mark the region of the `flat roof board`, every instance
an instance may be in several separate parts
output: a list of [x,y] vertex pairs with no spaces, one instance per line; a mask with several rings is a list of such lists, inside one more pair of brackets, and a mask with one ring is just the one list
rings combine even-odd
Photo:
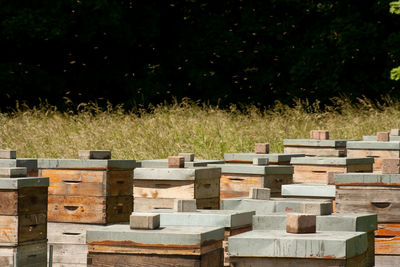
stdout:
[[[145,160],[137,161],[138,167],[149,168],[167,168],[168,166],[168,159],[156,159],[152,160]],[[207,164],[223,164],[225,160],[196,160],[196,159],[192,162],[186,161],[185,164],[185,168],[196,167],[205,167],[209,165]]]
[[303,139],[284,139],[283,141],[283,145],[286,146],[294,146],[315,147],[330,147],[334,148],[341,147],[346,147],[346,144],[348,140],[323,140]]
[[18,158],[16,159],[0,159],[0,167],[26,167],[27,169],[27,171],[37,170],[37,159],[22,158]]
[[303,197],[320,197],[335,198],[336,196],[336,186],[334,185],[330,185],[314,183],[305,183],[303,184],[290,184],[282,185],[281,188],[282,193],[281,191],[282,196],[292,196],[292,197],[296,196]]
[[261,175],[272,174],[293,174],[294,170],[293,166],[287,165],[261,165],[241,164],[210,164],[207,166],[212,167],[217,167],[221,168],[221,172],[223,173],[244,174],[257,174]]
[[291,158],[298,157],[303,157],[306,155],[304,154],[294,154],[274,153],[266,154],[246,153],[225,153],[224,156],[224,160],[227,161],[235,161],[233,160],[240,161],[253,161],[254,158],[268,158],[270,162],[283,162],[290,161]]
[[249,257],[277,257],[300,258],[330,258],[345,259],[354,257],[363,254],[367,249],[367,234],[362,232],[322,232],[303,234],[290,234],[285,231],[263,230],[255,230],[234,236],[228,238],[229,246],[228,248],[230,256]]
[[86,168],[91,169],[89,168],[97,169],[95,168],[104,169],[110,168],[127,169],[134,169],[136,166],[136,160],[115,160],[109,159],[111,160],[83,159],[38,159],[38,168],[41,169],[82,169]]
[[352,164],[373,164],[375,159],[366,157],[365,158],[361,158],[339,157],[301,157],[299,158],[292,158],[290,164],[295,165],[333,165],[337,166],[339,165],[346,166]]
[[378,150],[400,150],[400,141],[391,141],[387,142],[379,141],[349,141],[347,144],[347,148],[350,149],[354,149],[361,150],[365,149]]
[[344,174],[334,174],[334,183],[339,185],[343,185],[347,184],[352,185],[362,184],[379,185],[389,185],[400,186],[400,174],[389,174],[369,173],[348,173]]
[[204,179],[215,178],[220,177],[221,173],[221,169],[218,167],[197,167],[193,168],[136,168],[134,171],[134,179],[137,180],[187,180]]
[[98,242],[109,241],[133,242],[138,246],[154,245],[155,246],[163,246],[167,245],[172,246],[181,246],[185,245],[190,246],[199,246],[207,241],[224,240],[224,233],[225,229],[220,227],[180,226],[167,226],[152,230],[142,230],[130,229],[130,226],[125,224],[116,224],[101,228],[91,229],[87,231],[86,239],[88,244]]
[[[363,136],[363,140],[361,141],[377,141],[377,137],[375,136]],[[400,141],[400,136],[390,136],[389,134],[389,141]]]
[[1,178],[0,181],[0,189],[17,189],[25,187],[48,187],[49,185],[49,178],[45,177],[20,177],[16,178]]

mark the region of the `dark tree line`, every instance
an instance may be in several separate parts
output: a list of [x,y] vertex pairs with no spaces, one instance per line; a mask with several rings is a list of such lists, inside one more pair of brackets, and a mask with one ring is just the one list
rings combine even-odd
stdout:
[[176,0],[123,0],[36,0],[1,0],[0,5],[0,107],[3,111],[9,106],[14,106],[16,100],[25,101],[30,105],[37,104],[40,99],[62,107],[66,97],[77,103],[90,101],[122,103],[128,108],[140,105],[154,104],[175,98],[188,97],[195,100],[208,101],[213,104],[250,103],[263,106],[278,100],[288,104],[295,98],[319,100],[326,104],[331,97],[345,95],[354,98],[363,95],[373,98],[388,94],[400,96],[398,83],[390,80],[390,70],[400,64],[396,61],[400,55],[400,17],[389,13],[389,1],[365,0],[330,1],[296,0],[230,0],[226,1]]

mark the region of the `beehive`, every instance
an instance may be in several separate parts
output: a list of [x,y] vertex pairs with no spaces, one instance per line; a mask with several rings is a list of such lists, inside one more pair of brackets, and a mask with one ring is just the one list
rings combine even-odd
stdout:
[[0,168],[20,167],[24,167],[27,168],[27,177],[37,177],[38,175],[37,163],[37,159],[27,158],[17,158],[17,154],[15,150],[0,150]]
[[346,157],[347,154],[346,147],[347,140],[325,140],[303,139],[283,139],[284,151],[285,154],[297,154],[301,153],[309,157]]
[[249,190],[255,187],[260,188],[264,188],[266,187],[271,189],[271,195],[277,197],[281,196],[281,185],[291,183],[293,178],[293,166],[269,165],[261,165],[261,166],[246,164],[225,164],[223,165],[209,165],[215,167],[221,167],[221,173],[220,195],[221,199],[236,197],[244,197],[249,196]]
[[141,211],[155,209],[172,209],[173,205],[174,199],[196,199],[198,209],[219,209],[220,183],[221,169],[212,167],[197,167],[195,168],[139,168],[135,169],[134,174],[135,179],[134,182],[134,211]]

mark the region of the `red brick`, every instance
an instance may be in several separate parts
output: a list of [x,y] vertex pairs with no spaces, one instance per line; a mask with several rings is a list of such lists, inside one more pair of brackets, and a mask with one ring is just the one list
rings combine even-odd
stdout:
[[286,217],[286,231],[289,233],[315,233],[316,231],[316,215],[305,214],[297,213],[288,213]]
[[384,158],[386,159],[382,159],[382,173],[385,174],[399,174],[400,172],[400,158]]
[[389,132],[377,132],[377,141],[389,141]]
[[269,152],[269,143],[256,143],[255,146],[255,153],[258,154],[268,154]]
[[181,156],[169,156],[168,159],[168,168],[184,168],[185,161],[185,157]]
[[319,140],[329,140],[329,131],[325,130],[319,130],[318,132],[319,136]]

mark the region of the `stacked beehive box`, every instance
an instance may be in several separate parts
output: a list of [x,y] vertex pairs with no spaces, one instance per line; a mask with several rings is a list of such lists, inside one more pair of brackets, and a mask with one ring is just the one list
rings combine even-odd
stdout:
[[12,168],[0,168],[0,266],[20,266],[45,267],[47,260],[47,193],[49,182],[48,178],[36,177],[27,177],[27,170],[23,167],[14,167]]
[[[71,264],[75,266],[85,266],[87,249],[85,243],[85,231],[91,227],[113,223],[128,222],[130,214],[133,210],[133,197],[132,193],[133,183],[133,170],[135,166],[135,160],[111,160],[111,151],[79,151],[80,159],[38,159],[39,174],[50,178],[49,194],[48,198],[49,244],[54,246],[54,265]],[[88,225],[81,225],[83,222]]]
[[222,165],[212,164],[208,166],[220,167],[222,173],[220,183],[220,195],[221,199],[236,197],[244,197],[249,196],[250,189],[254,187],[261,188],[271,188],[271,195],[277,197],[281,196],[281,185],[291,183],[293,179],[293,167],[288,165],[268,165],[268,158],[255,158],[253,165],[247,164],[226,164]]
[[87,261],[89,266],[117,266],[121,265],[130,266],[199,266],[219,267],[223,265],[223,253],[222,242],[224,238],[224,228],[199,226],[168,226],[160,227],[160,215],[152,213],[137,214],[135,212],[131,217],[131,221],[130,225],[113,225],[98,229],[87,230],[88,257]]
[[173,209],[174,199],[196,199],[198,209],[219,209],[220,185],[221,169],[214,167],[206,167],[184,168],[184,157],[183,156],[169,157],[168,168],[137,168],[134,172],[134,211],[141,211],[155,209]]
[[329,132],[325,130],[312,130],[310,133],[310,139],[284,139],[283,143],[284,145],[284,154],[292,154],[301,153],[311,157],[315,156],[320,157],[346,157],[347,152],[346,149],[346,144],[347,140],[329,140]]
[[15,150],[0,150],[0,168],[15,167],[26,167],[27,169],[27,176],[30,177],[37,177],[38,175],[37,163],[37,159],[25,158],[17,158],[17,154]]
[[[209,165],[207,164],[222,164],[225,162],[222,160],[199,160],[195,159],[195,157],[194,153],[179,153],[179,156],[183,156],[185,160],[184,165],[185,168],[198,167],[205,167]],[[137,162],[137,167],[140,168],[167,168],[168,166],[168,159],[156,159],[152,160],[142,160]]]
[[377,213],[378,217],[378,229],[375,236],[375,252],[377,256],[377,263],[383,265],[396,263],[400,262],[400,173],[399,167],[400,159],[383,159],[383,170],[384,174],[336,174],[334,178],[337,186],[336,193],[336,210],[338,213],[361,212],[370,212]]
[[296,157],[304,157],[304,154],[295,154],[273,153],[269,153],[269,143],[256,143],[255,146],[254,153],[224,153],[224,159],[226,163],[239,164],[253,164],[253,160],[257,158],[264,158],[268,159],[269,164],[274,165],[289,165],[291,158]]
[[[202,226],[223,227],[225,230],[223,245],[224,251],[224,265],[229,267],[229,258],[227,254],[228,248],[228,237],[252,230],[252,216],[256,213],[253,211],[245,211],[223,210],[185,210],[177,208],[174,210],[157,210],[145,211],[151,213],[156,213],[160,214],[160,226]],[[195,203],[191,206],[195,207]]]
[[[229,238],[229,252],[231,263],[236,267],[246,266],[336,266],[373,266],[370,244],[368,241],[368,234],[364,232],[355,232],[356,225],[344,226],[352,231],[342,230],[335,231],[336,226],[329,227],[329,225],[326,230],[320,229],[325,224],[321,222],[317,223],[316,215],[292,213],[285,215],[286,219],[285,228],[281,230],[274,230],[282,226],[276,224],[276,218],[266,217],[262,219],[256,217],[255,230],[238,235]],[[373,227],[366,225],[364,230],[369,230]],[[317,233],[317,224],[319,228]]]

